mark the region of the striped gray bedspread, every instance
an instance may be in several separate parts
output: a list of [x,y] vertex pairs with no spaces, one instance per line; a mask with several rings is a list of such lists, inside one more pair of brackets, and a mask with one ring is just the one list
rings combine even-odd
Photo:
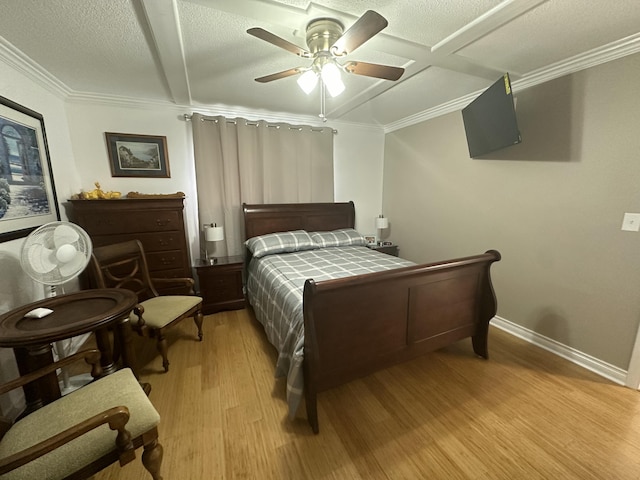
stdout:
[[287,398],[290,419],[294,417],[303,394],[303,371],[304,325],[302,304],[304,283],[308,279],[319,281],[375,272],[413,265],[412,262],[372,250],[366,247],[332,247],[292,253],[270,255],[260,258],[253,258],[249,266],[247,282],[247,296],[257,318],[263,325],[268,339],[276,348],[278,352],[275,377],[287,377]]

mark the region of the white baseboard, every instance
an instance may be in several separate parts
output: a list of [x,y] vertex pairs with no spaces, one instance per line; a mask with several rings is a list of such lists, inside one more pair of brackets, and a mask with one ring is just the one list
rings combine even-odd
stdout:
[[602,361],[594,357],[523,327],[498,316],[495,316],[491,321],[491,325],[557,355],[616,383],[621,385],[625,385],[627,376],[627,371]]

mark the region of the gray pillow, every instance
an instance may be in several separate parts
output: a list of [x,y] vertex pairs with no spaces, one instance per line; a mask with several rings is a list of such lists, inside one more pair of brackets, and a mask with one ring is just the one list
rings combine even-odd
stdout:
[[363,235],[351,228],[344,229],[341,229],[328,232],[312,232],[310,235],[315,243],[322,247],[354,246],[366,246],[367,243]]
[[296,230],[298,231],[280,232],[253,237],[247,240],[245,244],[254,257],[259,258],[269,254],[284,253],[316,249],[320,246],[316,244],[308,233],[303,230]]

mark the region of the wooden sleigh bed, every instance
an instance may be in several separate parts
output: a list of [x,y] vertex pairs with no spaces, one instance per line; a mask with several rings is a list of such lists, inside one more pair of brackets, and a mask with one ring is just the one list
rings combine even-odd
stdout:
[[[488,359],[487,339],[489,323],[496,313],[497,304],[490,276],[490,264],[500,260],[499,252],[491,250],[483,254],[422,265],[414,265],[372,273],[322,281],[305,280],[302,295],[302,312],[304,324],[304,350],[302,366],[307,417],[314,433],[318,433],[317,393],[445,346],[471,336],[474,353]],[[354,227],[355,217],[354,203],[243,205],[246,239],[272,233],[294,231],[321,232]]]

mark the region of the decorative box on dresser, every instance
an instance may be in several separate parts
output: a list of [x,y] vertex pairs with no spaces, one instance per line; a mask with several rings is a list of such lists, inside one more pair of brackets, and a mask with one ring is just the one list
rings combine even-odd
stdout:
[[[144,248],[151,276],[158,278],[192,278],[191,264],[185,230],[183,210],[183,196],[163,196],[159,195],[148,198],[132,198],[101,200],[70,200],[71,209],[68,213],[71,220],[86,230],[95,246],[101,246],[134,239],[140,240]],[[185,291],[170,287],[156,288],[162,294],[181,294]]]
[[200,294],[203,298],[203,313],[210,314],[225,310],[241,309],[245,307],[245,300],[243,290],[243,279],[244,259],[240,256],[218,257],[213,264],[209,260],[201,259],[195,266],[200,288]]

